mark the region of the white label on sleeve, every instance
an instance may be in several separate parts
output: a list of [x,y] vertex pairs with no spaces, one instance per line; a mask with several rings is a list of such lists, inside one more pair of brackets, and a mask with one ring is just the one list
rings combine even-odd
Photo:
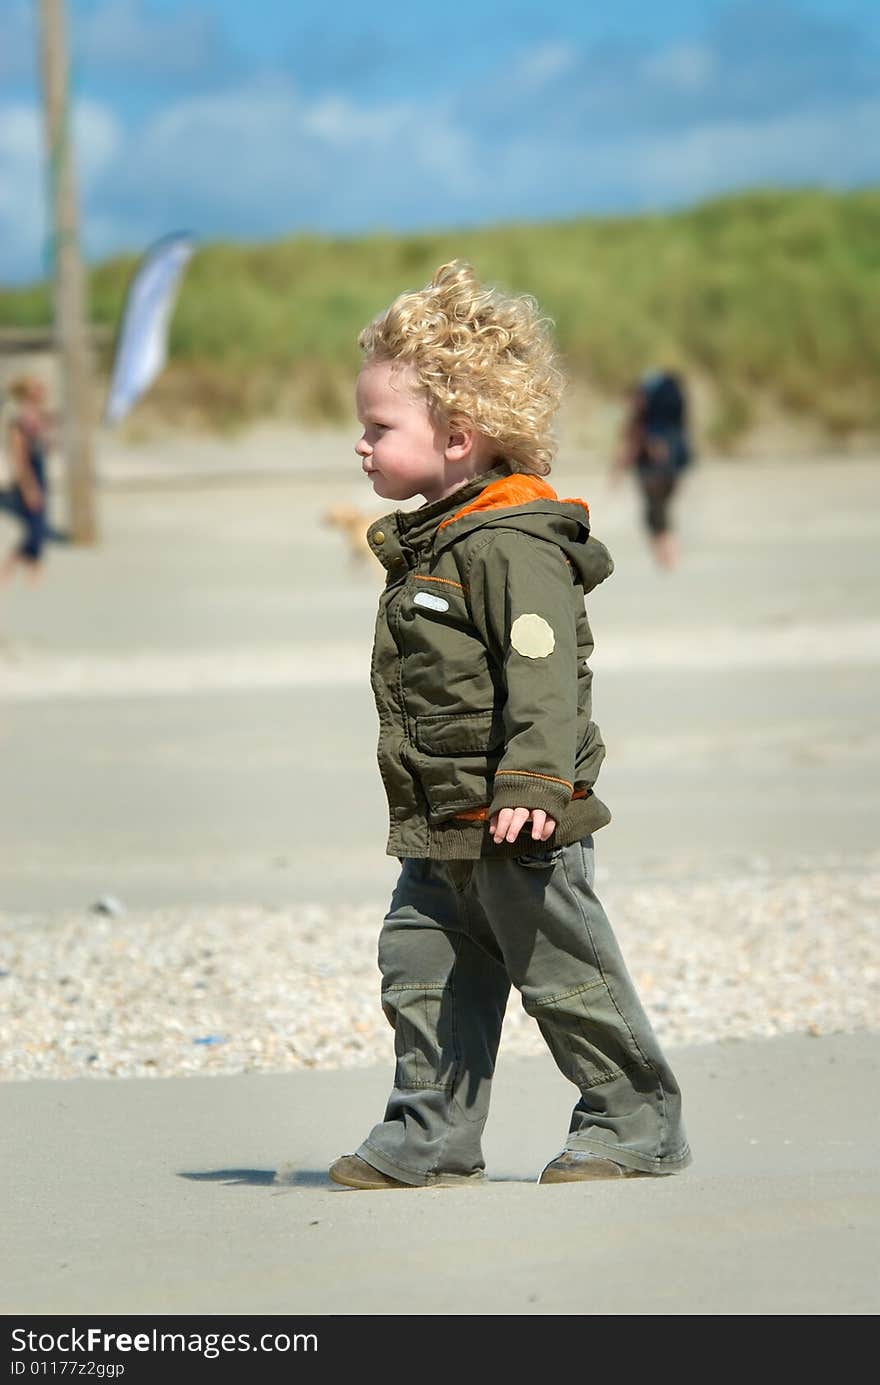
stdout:
[[511,626],[510,639],[512,647],[519,653],[530,658],[543,658],[551,654],[555,646],[555,638],[552,626],[541,616],[534,613],[526,613],[517,617]]
[[414,604],[429,608],[433,610],[441,611],[445,611],[449,609],[449,605],[448,601],[441,597],[425,591],[420,590],[415,593],[413,600]]

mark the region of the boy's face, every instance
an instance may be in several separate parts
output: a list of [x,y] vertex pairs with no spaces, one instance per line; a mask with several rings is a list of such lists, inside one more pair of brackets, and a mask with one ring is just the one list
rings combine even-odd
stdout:
[[358,378],[356,390],[357,416],[364,430],[355,448],[365,473],[370,477],[375,494],[384,500],[403,501],[420,493],[428,502],[440,498],[454,488],[455,480],[451,483],[450,444],[455,438],[432,418],[426,402],[417,392],[417,377],[413,368],[384,361],[371,361],[363,367]]

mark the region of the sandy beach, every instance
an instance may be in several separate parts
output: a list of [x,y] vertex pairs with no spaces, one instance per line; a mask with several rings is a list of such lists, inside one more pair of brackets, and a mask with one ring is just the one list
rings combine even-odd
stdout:
[[[490,1129],[493,1183],[468,1211],[469,1273],[459,1277],[448,1194],[418,1192],[413,1206],[330,1191],[322,1170],[374,1118],[390,1076],[390,1035],[378,1009],[375,939],[398,865],[384,854],[386,820],[367,667],[380,572],[355,562],[321,516],[332,503],[379,513],[346,437],[265,431],[237,441],[130,449],[102,443],[99,548],[53,547],[43,588],[0,592],[0,745],[5,793],[0,869],[0,1092],[8,1155],[23,1172],[14,1192],[18,1268],[4,1292],[14,1311],[876,1313],[866,1267],[877,1227],[876,1120],[863,1085],[880,1048],[880,856],[876,834],[880,794],[878,460],[703,461],[679,499],[683,563],[672,575],[655,572],[638,526],[635,495],[569,449],[550,478],[561,495],[583,495],[617,570],[587,605],[596,642],[594,711],[609,751],[598,787],[614,819],[597,837],[597,882],[652,1020],[680,1069],[697,1162],[683,1177],[622,1192],[524,1187],[564,1137],[567,1094],[530,1021],[511,1006]],[[429,1308],[392,1252],[404,1218],[420,1216],[436,1256],[437,1305]],[[532,1218],[522,1270],[501,1271],[510,1217]],[[595,1214],[583,1243],[564,1234],[571,1194]],[[683,1237],[689,1251],[661,1292],[667,1235]],[[595,1297],[582,1294],[603,1246],[612,1269]],[[118,1216],[132,1174],[144,1185],[143,1207]],[[52,1142],[68,1128],[70,1159],[53,1158]],[[116,1162],[100,1151],[128,1121]],[[368,1293],[351,1266],[379,1266]],[[137,1234],[145,1254],[127,1269],[126,1247]],[[193,1233],[208,1269],[193,1281]],[[15,528],[0,512],[0,544],[11,543]],[[759,1246],[764,1275],[754,1279],[750,1247]],[[214,1216],[235,1226],[229,1248]],[[830,1103],[818,1122],[816,1092]]]

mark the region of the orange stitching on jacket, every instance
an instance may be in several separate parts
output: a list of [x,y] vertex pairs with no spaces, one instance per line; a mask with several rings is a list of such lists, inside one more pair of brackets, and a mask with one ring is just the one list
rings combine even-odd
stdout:
[[440,577],[425,574],[415,573],[415,580],[420,581],[430,581],[439,582],[453,586],[463,591],[465,590],[463,585],[451,579],[447,579]]
[[[464,811],[453,815],[455,820],[480,821],[485,821],[489,816],[489,810],[488,806],[478,808]],[[572,796],[575,799],[585,798],[590,794],[591,790],[583,788],[581,789],[575,789]]]
[[506,771],[497,771],[496,778],[502,775],[517,775],[531,777],[537,777],[546,780],[563,784],[573,791],[573,784],[561,778],[528,771],[517,771],[510,770]]

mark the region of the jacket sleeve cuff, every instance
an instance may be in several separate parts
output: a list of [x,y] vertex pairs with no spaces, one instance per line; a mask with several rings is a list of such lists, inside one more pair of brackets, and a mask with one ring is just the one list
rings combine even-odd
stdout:
[[502,808],[515,807],[528,807],[532,809],[541,809],[557,819],[572,799],[573,786],[560,778],[531,772],[516,772],[510,771],[497,774],[494,783],[494,791],[489,810],[490,817]]

